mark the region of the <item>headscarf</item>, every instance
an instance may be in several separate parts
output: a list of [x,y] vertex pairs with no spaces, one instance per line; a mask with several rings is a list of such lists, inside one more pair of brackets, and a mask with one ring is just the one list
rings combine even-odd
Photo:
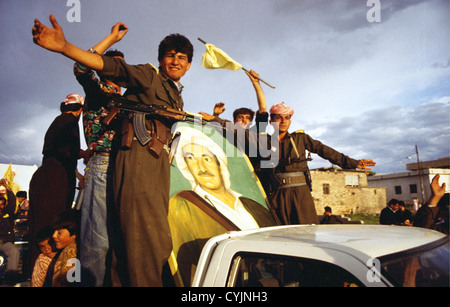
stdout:
[[283,102],[281,102],[281,103],[273,105],[270,110],[270,114],[288,115],[292,116],[294,114],[294,110]]
[[188,144],[196,144],[202,146],[213,154],[218,160],[221,173],[224,185],[228,190],[231,186],[230,175],[228,168],[228,160],[223,148],[222,148],[210,137],[209,137],[201,131],[190,127],[181,125],[176,127],[175,132],[180,132],[179,141],[175,154],[175,160],[179,169],[182,174],[191,184],[193,191],[197,184],[188,167],[184,159],[183,150],[184,146]]
[[79,104],[84,105],[84,99],[81,95],[75,94],[70,94],[65,98],[64,103],[65,105],[72,104]]

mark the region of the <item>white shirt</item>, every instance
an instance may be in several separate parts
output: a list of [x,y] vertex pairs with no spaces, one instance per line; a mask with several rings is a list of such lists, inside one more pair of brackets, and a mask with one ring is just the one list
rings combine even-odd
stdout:
[[258,224],[253,217],[245,208],[239,198],[241,195],[231,190],[228,191],[235,197],[234,207],[232,207],[217,198],[211,194],[205,191],[199,186],[197,185],[193,190],[200,196],[213,206],[221,213],[238,227],[242,230],[252,229],[259,228]]

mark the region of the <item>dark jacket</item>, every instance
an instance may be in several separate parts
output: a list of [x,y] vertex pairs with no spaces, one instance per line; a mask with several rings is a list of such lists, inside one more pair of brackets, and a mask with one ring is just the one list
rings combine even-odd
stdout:
[[381,210],[380,217],[380,219],[379,220],[381,225],[396,225],[397,223],[397,216],[395,212],[389,207],[385,207],[385,208]]
[[14,243],[14,219],[11,217],[6,217],[1,216],[0,219],[0,244],[3,244],[9,242]]
[[[167,261],[172,250],[172,244],[169,225],[167,219],[169,200],[170,176],[170,166],[167,153],[163,150],[159,158],[154,157],[140,142],[136,140],[132,142],[129,150],[120,149],[117,155],[114,172],[114,190],[116,203],[120,210],[121,229],[126,243],[127,262],[131,286],[154,286],[161,285],[161,276],[163,266]],[[127,89],[123,96],[128,100],[138,103],[162,105],[179,110],[183,110],[183,100],[176,84],[162,72],[158,72],[151,64],[135,65],[130,65],[121,59],[106,56],[102,56],[104,62],[103,77]],[[152,130],[154,121],[151,117],[146,119],[147,130]],[[167,128],[168,134],[172,125],[170,121],[159,119]]]
[[13,191],[7,190],[7,197],[8,197],[6,206],[0,214],[0,245],[8,242],[14,243],[14,214],[16,202]]
[[325,214],[321,220],[320,219],[320,224],[344,224],[344,221],[339,217],[335,215],[329,215],[331,216],[326,215]]
[[435,206],[436,207],[429,207],[426,203],[419,208],[414,218],[413,226],[431,229],[435,228],[436,219],[439,211],[439,207]]

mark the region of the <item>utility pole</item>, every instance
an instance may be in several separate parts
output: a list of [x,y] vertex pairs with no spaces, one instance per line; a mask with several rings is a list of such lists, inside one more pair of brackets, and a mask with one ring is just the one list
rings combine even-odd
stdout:
[[419,156],[418,146],[416,144],[415,147],[417,158],[417,162],[419,174],[420,183],[421,187],[421,194],[422,198],[421,202],[423,205],[425,197],[424,196],[424,189],[423,185],[422,170],[420,163]]

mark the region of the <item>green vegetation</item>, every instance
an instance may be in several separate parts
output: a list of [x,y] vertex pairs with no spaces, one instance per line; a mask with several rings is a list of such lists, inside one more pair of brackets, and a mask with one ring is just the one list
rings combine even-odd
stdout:
[[351,221],[361,221],[365,224],[379,224],[379,214],[364,214],[360,213],[358,214],[351,214],[345,215],[345,217],[351,219]]

